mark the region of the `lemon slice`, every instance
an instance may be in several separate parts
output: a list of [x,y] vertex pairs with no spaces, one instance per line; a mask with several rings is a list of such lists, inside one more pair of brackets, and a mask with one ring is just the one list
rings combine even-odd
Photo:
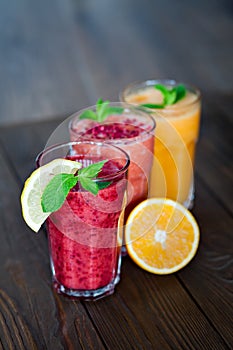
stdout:
[[81,163],[65,159],[56,159],[48,163],[35,170],[26,181],[22,192],[21,197],[22,214],[24,219],[27,224],[33,231],[38,232],[41,226],[51,213],[44,213],[41,206],[41,197],[44,190],[47,185],[54,176],[61,173],[71,174],[75,174],[76,171],[82,167]]
[[157,274],[169,274],[178,271],[189,263],[196,253],[199,243],[200,234],[198,225],[192,214],[182,205],[172,200],[163,198],[151,198],[142,202],[132,210],[128,218],[125,229],[125,237],[127,250],[129,255],[139,266],[147,271]]

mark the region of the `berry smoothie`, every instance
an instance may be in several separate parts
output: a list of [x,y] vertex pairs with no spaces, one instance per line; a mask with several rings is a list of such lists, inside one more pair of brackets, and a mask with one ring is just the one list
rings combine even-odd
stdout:
[[[78,183],[75,187],[71,189],[64,203],[60,209],[50,215],[46,222],[47,226],[52,269],[54,286],[57,292],[76,297],[82,297],[88,299],[93,299],[113,292],[115,285],[119,280],[121,258],[120,255],[122,240],[122,226],[120,223],[121,218],[124,213],[124,201],[127,182],[126,178],[127,174],[126,168],[123,170],[122,160],[115,159],[113,160],[108,160],[104,165],[96,180],[99,183],[106,181],[111,181],[109,186],[100,190],[96,196],[89,192],[84,190]],[[82,163],[84,167],[103,159],[98,159],[87,154],[84,157],[79,155],[66,157],[67,159],[76,160]]]
[[70,125],[70,135],[72,141],[80,140],[89,140],[105,142],[116,145],[128,153],[130,157],[130,164],[128,172],[128,205],[126,209],[125,220],[126,220],[129,214],[134,207],[148,197],[148,187],[150,172],[153,160],[154,136],[154,132],[155,124],[153,118],[142,112],[133,110],[121,115],[109,115],[108,118],[101,123],[87,119],[79,120],[79,116],[75,115]]
[[[122,208],[122,202],[126,186],[125,175],[118,178],[114,179],[110,186],[104,189],[100,190],[97,196],[82,190],[77,184],[70,192],[64,205],[56,212],[51,215],[47,222],[54,273],[55,281],[67,289],[84,290],[95,290],[104,287],[113,281],[117,277],[118,269],[118,257],[120,253],[120,247],[118,247],[118,221]],[[101,175],[109,175],[120,170],[117,164],[110,161],[105,164]]]

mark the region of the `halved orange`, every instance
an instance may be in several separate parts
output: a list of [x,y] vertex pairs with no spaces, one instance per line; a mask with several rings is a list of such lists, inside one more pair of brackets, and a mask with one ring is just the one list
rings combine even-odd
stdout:
[[199,244],[200,234],[198,225],[193,215],[182,205],[172,200],[163,198],[150,198],[142,202],[132,210],[128,218],[125,229],[125,237],[127,250],[129,255],[139,266],[147,271],[157,274],[169,274],[178,271],[189,263],[194,256],[197,250]]

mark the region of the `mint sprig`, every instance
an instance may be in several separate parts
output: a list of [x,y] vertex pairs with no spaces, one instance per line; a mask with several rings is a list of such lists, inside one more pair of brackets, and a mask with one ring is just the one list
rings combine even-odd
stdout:
[[71,188],[72,188],[77,184],[78,180],[78,178],[73,174],[66,174],[62,173],[54,176],[45,188],[41,199],[41,204],[43,212],[53,212],[57,210],[61,207],[65,200]]
[[161,104],[155,104],[151,103],[141,104],[142,108],[143,107],[154,109],[159,109],[164,108],[169,105],[172,105],[176,103],[185,97],[187,92],[185,87],[182,83],[172,88],[169,88],[164,85],[160,84],[156,84],[155,86],[154,84],[154,88],[158,90],[162,93],[163,97],[163,103]]
[[99,99],[96,104],[96,112],[95,112],[91,110],[85,110],[79,117],[79,119],[89,119],[94,120],[101,123],[102,122],[110,115],[113,114],[120,114],[123,112],[123,108],[121,107],[113,106],[109,105],[110,103],[110,101],[104,101],[101,99]]
[[90,165],[84,168],[79,169],[76,174],[69,174],[63,173],[55,175],[47,185],[45,188],[41,198],[41,204],[43,212],[54,212],[58,210],[63,204],[69,192],[77,183],[79,181],[81,186],[86,190],[90,192],[96,196],[100,190],[107,187],[112,183],[108,181],[104,182],[96,182],[95,180],[97,176],[102,169],[107,160],[103,160],[103,161],[96,163]]

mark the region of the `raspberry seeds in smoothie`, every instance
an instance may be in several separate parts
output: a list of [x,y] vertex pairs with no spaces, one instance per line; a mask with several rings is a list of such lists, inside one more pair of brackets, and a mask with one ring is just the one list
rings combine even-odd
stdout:
[[[140,202],[147,198],[148,194],[148,186],[153,159],[154,135],[155,124],[154,120],[150,115],[139,109],[125,104],[109,103],[109,114],[106,113],[104,118],[98,118],[98,105],[77,113],[71,116],[70,128],[70,136],[72,141],[79,140],[86,140],[99,141],[118,146],[128,153],[130,157],[130,164],[128,172],[128,179],[129,183],[127,192],[128,194],[128,204],[125,217],[127,218],[132,209]],[[82,118],[83,115],[88,117],[87,112],[91,113],[91,118]],[[118,108],[117,113],[114,113],[114,108]],[[97,114],[97,118],[93,119],[95,114]]]
[[[54,287],[58,293],[70,296],[93,300],[113,293],[115,286],[119,281],[120,277],[122,234],[123,226],[120,219],[124,216],[125,195],[127,184],[127,172],[129,164],[129,158],[127,154],[117,147],[110,145],[85,141],[86,142],[74,142],[59,146],[55,146],[43,152],[38,159],[39,167],[59,152],[68,160],[79,163],[83,167],[77,172],[80,179],[69,191],[65,201],[59,209],[51,213],[46,221],[47,227]],[[95,179],[84,178],[85,170],[100,162],[105,162]],[[98,186],[98,192],[94,194],[83,187],[89,181],[89,186]]]
[[[108,284],[116,277],[118,269],[117,265],[119,250],[117,239],[117,231],[118,221],[122,207],[122,200],[126,186],[126,181],[124,175],[112,181],[111,185],[104,189],[100,190],[96,198],[89,192],[82,190],[78,184],[70,191],[63,206],[49,217],[47,222],[52,255],[53,265],[56,280],[68,289],[93,290],[98,289]],[[104,166],[99,176],[109,176],[120,171],[120,167],[117,162],[109,161]],[[67,158],[81,162],[96,162],[96,159],[88,157],[81,159],[78,157]]]

